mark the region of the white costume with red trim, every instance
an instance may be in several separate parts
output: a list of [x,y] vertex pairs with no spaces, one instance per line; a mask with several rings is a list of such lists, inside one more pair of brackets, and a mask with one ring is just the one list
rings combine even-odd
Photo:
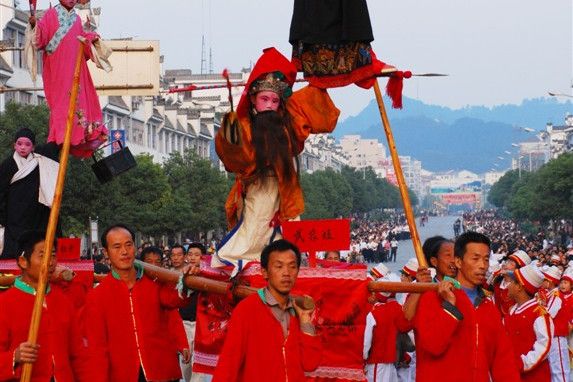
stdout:
[[551,345],[554,332],[554,325],[550,316],[542,306],[541,307],[536,299],[531,299],[520,306],[514,305],[510,310],[509,314],[504,319],[505,326],[513,346],[518,365],[521,365],[522,381],[528,381],[537,382],[550,381],[550,375],[549,364],[547,360]]
[[564,295],[556,288],[550,292],[548,303],[548,311],[554,321],[555,331],[549,355],[549,359],[551,374],[551,382],[569,382],[570,370],[570,364],[568,344],[569,323],[572,317],[571,303],[573,302],[571,293]]

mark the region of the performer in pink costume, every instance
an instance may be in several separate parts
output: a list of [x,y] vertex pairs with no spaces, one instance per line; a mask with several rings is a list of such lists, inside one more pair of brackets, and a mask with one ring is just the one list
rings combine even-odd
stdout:
[[81,61],[80,84],[71,141],[71,154],[80,157],[89,157],[95,149],[107,140],[107,131],[102,120],[102,112],[97,94],[87,66],[86,60],[92,58],[91,50],[89,45],[100,38],[96,33],[83,31],[81,19],[73,10],[78,0],[60,0],[59,4],[47,10],[43,17],[37,23],[34,16],[30,17],[30,24],[33,29],[34,43],[36,48],[43,51],[43,81],[46,98],[50,111],[48,142],[63,143],[65,132],[76,58],[81,43],[78,37],[85,38],[84,50],[86,59]]

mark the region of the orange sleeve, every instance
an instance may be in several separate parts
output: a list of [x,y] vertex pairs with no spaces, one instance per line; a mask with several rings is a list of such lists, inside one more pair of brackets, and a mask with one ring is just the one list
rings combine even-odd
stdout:
[[287,105],[287,109],[291,116],[295,132],[299,141],[305,141],[309,134],[328,133],[333,131],[336,125],[340,112],[336,107],[325,89],[320,89],[309,85],[295,92],[288,101]]

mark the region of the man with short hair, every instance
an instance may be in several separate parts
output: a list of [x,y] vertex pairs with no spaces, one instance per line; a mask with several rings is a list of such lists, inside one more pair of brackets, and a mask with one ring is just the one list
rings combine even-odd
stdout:
[[519,373],[513,357],[510,343],[503,327],[499,313],[491,300],[485,296],[481,286],[485,278],[489,263],[490,241],[485,235],[474,232],[465,232],[458,237],[454,246],[455,263],[458,270],[456,278],[460,288],[454,290],[454,284],[447,281],[441,281],[437,292],[431,291],[424,293],[420,299],[414,321],[417,362],[417,381],[471,381],[496,382],[519,381]]
[[[86,336],[91,369],[90,382],[125,381],[176,381],[182,376],[179,366],[177,345],[169,335],[169,321],[165,319],[169,311],[185,305],[190,300],[181,298],[173,285],[162,284],[154,281],[145,275],[142,267],[134,262],[136,250],[133,231],[125,225],[117,224],[109,227],[102,233],[101,240],[105,255],[110,259],[112,271],[97,287],[90,291],[84,309]],[[198,273],[198,268],[190,268],[187,273],[194,274]]]
[[72,382],[83,378],[85,356],[80,334],[78,322],[72,303],[58,288],[47,287],[37,343],[33,344],[27,340],[43,256],[51,256],[48,271],[48,277],[52,276],[56,266],[55,254],[45,254],[45,232],[29,231],[20,236],[19,243],[20,256],[16,259],[22,274],[16,278],[14,285],[0,296],[0,381],[19,381],[23,364],[33,362],[32,381],[47,381]]
[[327,251],[324,256],[324,260],[336,262],[341,262],[341,260],[340,251]]
[[263,249],[261,256],[261,269],[263,276],[268,282],[267,286],[240,302],[234,310],[230,319],[224,345],[214,375],[213,382],[241,381],[271,381],[275,382],[286,381],[294,382],[305,381],[304,373],[317,369],[320,359],[320,338],[315,335],[314,327],[311,321],[313,310],[304,310],[291,299],[290,292],[296,281],[300,266],[301,258],[300,252],[294,244],[282,239],[270,244]]
[[182,271],[185,267],[185,251],[183,247],[179,244],[176,244],[171,247],[170,255],[169,256],[171,263],[171,268],[175,270]]

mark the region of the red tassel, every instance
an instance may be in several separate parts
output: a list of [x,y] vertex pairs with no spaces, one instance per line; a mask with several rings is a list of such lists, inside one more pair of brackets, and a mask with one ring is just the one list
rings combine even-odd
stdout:
[[399,71],[392,73],[388,81],[386,89],[386,94],[391,98],[392,102],[392,107],[396,109],[403,109],[402,101],[403,79],[406,78],[410,78],[413,74],[409,71]]

